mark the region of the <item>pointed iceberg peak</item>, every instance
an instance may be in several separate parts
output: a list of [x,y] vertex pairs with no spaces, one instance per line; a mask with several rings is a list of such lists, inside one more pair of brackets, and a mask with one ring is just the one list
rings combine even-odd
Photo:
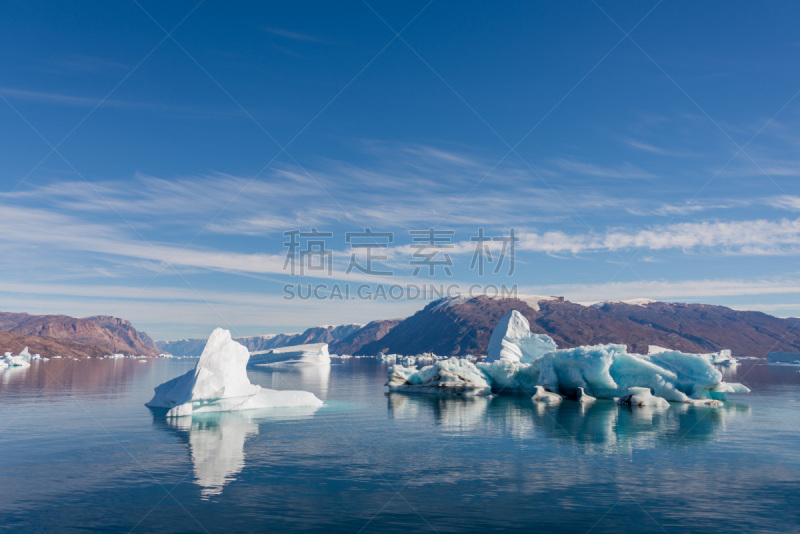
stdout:
[[547,353],[556,350],[556,343],[548,336],[544,334],[531,334],[529,321],[518,310],[513,310],[500,320],[493,330],[488,347],[488,355],[485,362],[504,361],[516,363],[530,363]]
[[259,390],[259,386],[252,385],[247,376],[246,367],[250,357],[249,351],[241,344],[233,340],[229,331],[222,328],[216,328],[210,336],[197,364],[194,375],[195,383],[193,390],[193,398],[205,398],[210,394],[217,394],[221,397],[237,397],[255,394]]

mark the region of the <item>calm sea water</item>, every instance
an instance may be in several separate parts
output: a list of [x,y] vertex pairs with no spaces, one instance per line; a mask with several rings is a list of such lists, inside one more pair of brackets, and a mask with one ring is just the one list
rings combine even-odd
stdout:
[[243,412],[170,421],[144,407],[154,386],[193,367],[195,361],[53,360],[0,375],[0,532],[229,532],[252,531],[358,532],[473,532],[526,530],[564,532],[800,532],[800,374],[797,367],[744,363],[729,380],[740,380],[754,389],[750,395],[731,396],[723,410],[673,405],[664,413],[620,407],[603,400],[586,409],[571,401],[550,409],[536,406],[527,398],[453,399],[385,393],[385,365],[372,359],[343,360],[325,371],[250,371],[251,381],[270,388],[311,390],[327,403],[318,411]]

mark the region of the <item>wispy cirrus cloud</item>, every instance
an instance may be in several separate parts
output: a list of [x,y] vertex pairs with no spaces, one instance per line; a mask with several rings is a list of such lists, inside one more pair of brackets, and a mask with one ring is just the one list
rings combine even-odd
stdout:
[[775,208],[791,211],[800,211],[800,196],[790,195],[783,195],[770,198],[766,200],[767,204]]
[[[285,250],[277,254],[240,252],[218,248],[214,249],[157,241],[151,241],[111,225],[85,222],[66,215],[38,209],[23,209],[0,206],[0,242],[5,243],[7,251],[13,246],[24,247],[36,246],[41,248],[40,262],[52,261],[56,251],[83,252],[102,257],[117,257],[154,262],[164,267],[172,266],[250,275],[288,275]],[[308,278],[326,278],[351,281],[363,281],[376,282],[378,277],[345,272],[348,256],[338,251],[329,276],[325,271],[305,271]]]
[[[728,210],[736,208],[742,208],[750,206],[758,202],[758,199],[727,199],[725,200],[716,200],[700,201],[694,200],[671,204],[667,203],[653,203],[645,205],[634,205],[627,208],[627,211],[632,214],[642,216],[648,216],[652,215],[665,217],[682,216],[694,214],[714,210]],[[762,202],[767,202],[767,199],[762,199]]]
[[554,164],[561,170],[579,175],[603,178],[618,179],[656,179],[656,175],[627,162],[614,166],[607,166],[594,163],[585,162],[569,159],[562,158],[555,160]]
[[90,97],[70,95],[61,93],[5,87],[0,87],[0,94],[7,98],[62,105],[85,107],[94,107],[100,105],[107,107],[115,107],[119,108],[136,107],[136,105],[123,101]]
[[574,215],[575,211],[601,213],[635,204],[632,200],[603,194],[592,187],[571,187],[568,203],[561,193],[542,184],[525,169],[509,165],[495,170],[487,177],[491,166],[479,158],[424,145],[403,145],[394,149],[372,144],[374,160],[360,165],[334,160],[324,160],[313,166],[277,166],[256,177],[216,173],[167,179],[140,174],[125,182],[95,181],[89,186],[81,181],[58,181],[8,193],[8,200],[21,205],[48,206],[65,213],[93,215],[123,213],[137,225],[156,226],[168,220],[172,228],[182,226],[213,233],[256,235],[281,229],[345,223],[355,228],[376,225],[402,230],[435,224],[451,227],[486,225],[502,226],[554,222]]
[[263,30],[273,35],[294,41],[318,43],[323,43],[324,41],[319,38],[309,34],[277,27],[267,27]]
[[637,150],[647,153],[661,156],[683,158],[696,157],[698,154],[689,150],[661,147],[639,140],[628,137],[624,137],[620,140],[626,145]]

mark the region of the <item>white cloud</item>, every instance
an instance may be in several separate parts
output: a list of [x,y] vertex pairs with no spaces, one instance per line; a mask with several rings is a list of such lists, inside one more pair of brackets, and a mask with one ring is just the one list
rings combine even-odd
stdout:
[[[285,268],[286,254],[243,253],[225,250],[212,250],[148,241],[141,238],[131,238],[114,227],[106,225],[85,223],[68,216],[41,210],[22,209],[0,206],[0,240],[23,247],[32,245],[45,246],[41,260],[46,263],[53,250],[79,251],[159,262],[163,265],[192,267],[207,270],[246,274],[268,274],[287,275]],[[337,251],[330,278],[343,280],[375,282],[379,277],[355,273],[345,274],[341,265],[349,256]],[[328,278],[325,273],[307,272],[309,277]]]
[[552,223],[576,213],[602,213],[636,204],[633,200],[599,193],[594,187],[572,187],[568,194],[538,184],[528,171],[510,166],[499,168],[487,176],[491,167],[471,157],[423,145],[402,145],[394,150],[373,144],[369,148],[376,161],[359,166],[336,161],[324,161],[319,169],[291,166],[275,168],[258,177],[236,176],[220,173],[170,179],[139,175],[124,183],[105,181],[88,183],[81,181],[57,182],[8,193],[5,199],[19,206],[48,207],[61,212],[97,218],[103,214],[117,221],[120,214],[135,226],[181,228],[194,232],[257,236],[280,230],[345,223],[356,228],[372,225],[391,230],[438,225],[454,227],[505,226],[511,224]]
[[800,219],[771,221],[761,219],[757,220],[722,222],[688,222],[630,231],[611,230],[603,234],[569,234],[559,231],[536,233],[520,233],[519,250],[553,253],[607,252],[637,248],[652,250],[710,248],[722,253],[759,255],[770,254],[797,253],[800,245]]

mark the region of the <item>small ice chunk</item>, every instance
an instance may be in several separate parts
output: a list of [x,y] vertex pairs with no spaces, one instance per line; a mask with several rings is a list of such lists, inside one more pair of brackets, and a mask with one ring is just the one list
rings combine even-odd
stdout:
[[547,404],[557,404],[562,403],[563,397],[557,393],[552,392],[547,390],[542,386],[538,385],[534,387],[534,394],[531,399],[536,402],[541,402]]
[[595,402],[596,398],[587,394],[582,387],[577,388],[576,401],[583,403],[588,403]]
[[696,406],[704,406],[717,408],[723,406],[724,404],[722,401],[713,399],[690,399],[691,405]]
[[628,389],[628,393],[617,400],[617,403],[621,405],[640,406],[649,406],[661,408],[669,408],[669,403],[666,399],[652,395],[652,394],[649,388],[639,387],[632,387]]

